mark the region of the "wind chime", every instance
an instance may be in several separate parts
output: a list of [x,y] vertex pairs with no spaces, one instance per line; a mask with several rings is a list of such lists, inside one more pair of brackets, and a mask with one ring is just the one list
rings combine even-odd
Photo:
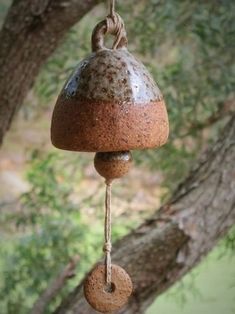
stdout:
[[[156,148],[166,143],[169,131],[168,117],[162,94],[146,68],[127,51],[127,37],[123,20],[115,11],[115,0],[110,0],[110,14],[102,21],[96,25],[92,35],[92,54],[81,62],[65,84],[57,100],[53,114],[51,128],[51,139],[54,146],[64,150],[86,152],[95,152],[94,165],[98,173],[105,178],[106,187],[105,210],[105,241],[103,249],[105,254],[104,262],[95,267],[88,276],[84,285],[84,291],[87,301],[95,310],[105,313],[120,309],[128,301],[133,289],[131,278],[124,269],[111,263],[111,185],[113,180],[126,175],[132,165],[132,158],[130,150],[139,149]],[[104,38],[106,34],[112,34],[115,38],[112,49],[104,47]]]

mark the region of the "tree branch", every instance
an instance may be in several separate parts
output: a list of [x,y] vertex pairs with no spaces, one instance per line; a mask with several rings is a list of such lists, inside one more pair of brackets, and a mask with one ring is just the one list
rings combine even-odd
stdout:
[[[139,227],[121,240],[114,247],[113,262],[125,268],[131,276],[134,282],[134,292],[127,306],[118,313],[133,314],[144,313],[146,309],[155,299],[158,295],[162,293],[189,271],[214,247],[220,238],[224,236],[229,229],[235,222],[235,172],[234,168],[235,150],[235,114],[221,136],[221,138],[201,157],[196,167],[193,168],[189,176],[179,187],[169,202],[163,206],[149,219]],[[60,307],[56,310],[55,314],[68,314],[76,313],[85,314],[96,313],[89,306],[83,296],[82,283],[62,302]]]
[[235,100],[234,98],[230,98],[225,101],[221,103],[221,102],[216,105],[216,110],[208,117],[204,120],[200,121],[190,121],[186,129],[188,130],[184,133],[175,135],[173,133],[170,137],[174,139],[179,138],[184,138],[193,134],[192,133],[196,134],[195,133],[195,131],[201,131],[210,127],[214,124],[221,120],[230,116],[235,112]]
[[75,273],[75,269],[80,258],[79,256],[75,256],[64,269],[59,275],[57,278],[55,278],[43,293],[35,303],[32,309],[31,314],[41,314],[45,313],[46,308],[49,304],[56,296],[64,286],[67,281],[73,277],[74,277]]
[[209,127],[220,120],[234,113],[235,111],[235,100],[233,99],[229,99],[224,102],[217,105],[217,109],[213,114],[203,121],[201,123],[197,121],[197,122],[191,124],[190,129],[190,130],[195,129],[199,130],[204,129]]
[[19,0],[15,0],[10,8],[0,33],[0,129],[0,145],[6,132],[9,128],[14,115],[21,105],[27,93],[33,84],[36,77],[41,67],[56,48],[67,31],[71,27],[77,22],[93,7],[102,0]]

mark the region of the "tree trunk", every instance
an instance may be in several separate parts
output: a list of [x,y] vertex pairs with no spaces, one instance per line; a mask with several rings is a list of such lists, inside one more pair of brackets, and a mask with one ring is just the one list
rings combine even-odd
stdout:
[[16,112],[21,105],[28,91],[32,85],[41,67],[57,46],[69,28],[82,18],[100,0],[14,0],[12,5],[9,11],[0,34],[0,130],[0,145],[4,136],[9,127],[13,117]]
[[[234,167],[235,155],[235,114],[224,131],[222,136],[212,148],[202,156],[197,165],[191,172],[188,178],[182,183],[169,202],[158,210],[154,216],[128,235],[119,241],[114,247],[113,262],[118,264],[127,270],[134,282],[134,292],[127,306],[118,313],[133,314],[143,313],[158,295],[162,293],[189,271],[208,253],[235,222],[235,171]],[[86,302],[83,296],[82,285],[81,283],[67,298],[55,312],[57,314],[74,313],[85,314],[96,313]]]

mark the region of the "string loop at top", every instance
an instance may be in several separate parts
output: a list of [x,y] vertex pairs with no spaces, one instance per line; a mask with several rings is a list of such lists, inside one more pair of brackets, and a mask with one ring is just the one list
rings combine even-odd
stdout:
[[[114,14],[109,16],[108,15],[106,19],[107,31],[106,29],[107,33],[109,33],[115,35],[115,40],[113,44],[112,49],[117,49],[117,48],[120,44],[122,45],[126,44],[125,37],[126,35],[124,23],[120,15],[115,12],[114,13]],[[120,43],[123,42],[122,44]]]
[[124,23],[122,19],[119,14],[116,13],[115,8],[115,0],[109,0],[110,6],[110,12],[106,19],[98,23],[94,29],[92,35],[92,51],[95,52],[105,49],[104,40],[105,35],[108,34],[115,36],[115,39],[112,48],[113,50],[118,49],[125,48],[127,45],[128,39],[127,41],[127,36]]

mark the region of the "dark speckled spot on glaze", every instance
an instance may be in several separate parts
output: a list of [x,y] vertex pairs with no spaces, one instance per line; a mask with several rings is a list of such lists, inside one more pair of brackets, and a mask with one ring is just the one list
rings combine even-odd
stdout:
[[[123,101],[142,102],[148,102],[152,99],[157,100],[162,100],[161,92],[147,71],[147,69],[140,63],[124,48],[116,50],[107,49],[97,52],[94,58],[94,53],[89,57],[81,62],[66,83],[61,93],[60,98],[69,98],[74,97],[74,100],[78,99],[82,99],[100,101],[109,101],[107,90],[113,92],[114,100],[119,102]],[[146,81],[150,82],[150,88],[146,88]],[[123,82],[122,87],[120,84],[116,85],[118,81]],[[75,91],[74,95],[71,94]],[[114,78],[111,81],[110,78]]]

